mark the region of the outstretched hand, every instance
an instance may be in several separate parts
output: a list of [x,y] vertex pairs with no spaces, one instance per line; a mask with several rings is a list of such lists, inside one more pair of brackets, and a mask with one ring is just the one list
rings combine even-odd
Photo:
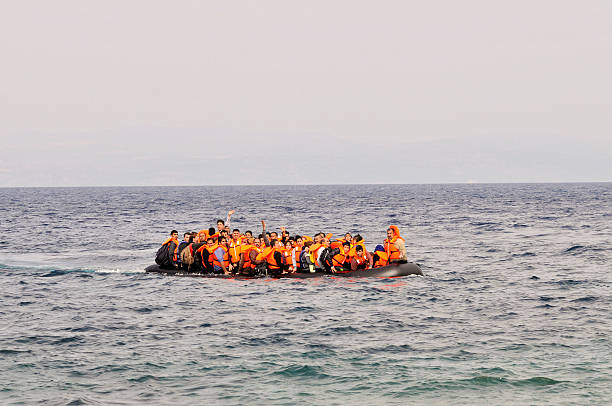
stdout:
[[261,220],[261,223],[264,230],[265,230],[266,226],[265,221],[263,220]]
[[231,217],[235,212],[235,210],[230,210],[228,213],[228,217]]

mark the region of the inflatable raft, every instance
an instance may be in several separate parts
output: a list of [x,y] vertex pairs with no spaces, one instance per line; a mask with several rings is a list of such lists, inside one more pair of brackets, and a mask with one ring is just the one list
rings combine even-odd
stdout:
[[[291,273],[278,275],[279,278],[297,278],[302,279],[326,276],[343,277],[396,277],[412,275],[423,275],[422,271],[418,265],[413,263],[401,263],[378,268],[345,272],[330,274],[321,272],[307,273]],[[217,278],[227,278],[250,279],[266,277],[266,275],[244,275],[238,274],[234,275],[193,273],[189,273],[177,270],[162,269],[156,263],[144,269],[148,273],[154,273],[166,275],[192,277]]]

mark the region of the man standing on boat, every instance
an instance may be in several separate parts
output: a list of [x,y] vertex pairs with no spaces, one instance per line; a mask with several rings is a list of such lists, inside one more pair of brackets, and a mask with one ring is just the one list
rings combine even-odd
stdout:
[[235,212],[235,210],[230,210],[227,214],[225,222],[221,219],[217,220],[217,233],[220,235],[221,231],[229,229],[230,225],[231,217]]
[[392,225],[387,229],[387,239],[385,239],[384,244],[386,254],[387,254],[389,263],[403,263],[407,262],[407,256],[404,239],[400,235],[398,226]]

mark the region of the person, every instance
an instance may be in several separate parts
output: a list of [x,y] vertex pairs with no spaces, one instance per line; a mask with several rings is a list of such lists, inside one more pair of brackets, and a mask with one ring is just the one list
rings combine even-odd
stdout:
[[[209,234],[208,235],[208,230],[202,229],[204,230],[200,230],[197,234],[197,242],[202,243],[206,242],[208,238]],[[196,242],[195,240],[194,242]]]
[[338,253],[334,254],[332,258],[334,267],[336,272],[349,271],[351,268],[351,258],[349,254],[351,250],[350,241],[345,240],[342,244],[342,248],[340,249]]
[[270,240],[270,233],[266,233],[266,224],[264,220],[261,220],[262,230],[262,232],[260,236],[260,240],[261,246],[262,248],[271,246]]
[[330,242],[328,238],[323,238],[321,242],[321,246],[315,251],[317,270],[322,271],[326,273],[334,273],[333,264],[333,254],[330,248]]
[[248,257],[250,267],[244,269],[253,273],[265,273],[266,263],[265,259],[262,258],[258,259],[258,255],[262,253],[263,249],[260,238],[254,238],[252,246],[245,254],[245,263],[247,255]]
[[385,251],[388,257],[388,263],[403,263],[407,262],[407,255],[405,245],[405,241],[400,235],[398,226],[392,225],[387,229],[387,239],[384,240]]
[[220,237],[219,243],[214,249],[212,258],[214,273],[218,273],[229,274],[231,269],[229,252],[227,239],[224,237]]
[[193,245],[188,248],[193,250],[193,263],[190,269],[191,272],[200,273],[209,273],[213,272],[211,264],[210,251],[208,248],[208,243],[204,241],[202,242],[191,244]]
[[167,239],[157,251],[155,262],[163,269],[177,269],[178,267],[179,256],[178,251],[179,242],[178,239],[178,231],[173,229],[170,233],[170,238]]
[[285,244],[285,249],[283,250],[284,262],[284,271],[289,272],[295,272],[297,268],[296,253],[296,249],[293,245],[291,240],[287,240]]
[[284,245],[289,240],[290,236],[289,232],[285,229],[287,228],[283,226],[281,228],[280,226],[281,232],[281,241]]
[[205,248],[208,252],[208,264],[207,271],[210,272],[214,272],[214,267],[213,262],[214,252],[218,246],[218,240],[214,238],[209,238],[206,243],[206,248]]
[[192,232],[185,232],[184,235],[183,241],[180,242],[178,246],[178,251],[179,257],[184,248],[185,248],[191,243],[193,242]]
[[372,256],[373,258],[373,268],[376,268],[386,266],[388,263],[388,257],[383,246],[381,245],[377,245]]
[[229,240],[229,231],[227,229],[223,229],[220,233],[220,234],[218,238],[226,238],[224,239]]
[[308,250],[310,254],[311,260],[314,266],[314,272],[319,271],[320,273],[321,269],[319,262],[320,252],[324,249],[318,234],[316,234],[313,239],[313,243],[309,245]]
[[314,263],[312,260],[312,256],[310,252],[310,247],[314,244],[313,241],[306,241],[302,247],[302,251],[300,255],[300,262],[299,273],[306,273],[315,272],[315,268]]
[[251,252],[258,248],[254,245],[244,241],[240,247],[241,253],[240,260],[237,268],[241,274],[248,275],[254,274],[254,266],[251,261]]
[[344,238],[337,240],[340,241],[344,246],[344,242],[349,242],[350,247],[352,248],[353,246],[352,238],[352,234],[348,232],[347,232],[344,237]]
[[281,252],[282,248],[282,244],[277,240],[272,239],[270,242],[271,246],[264,248],[262,252],[258,254],[256,259],[260,261],[264,259],[267,265],[267,270],[270,274],[275,275],[282,273],[283,269],[283,257]]
[[193,250],[192,246],[194,242],[194,237],[193,233],[184,233],[184,239],[179,243],[178,250],[178,268],[186,272],[189,272],[191,267],[193,256]]
[[219,232],[223,230],[224,229],[229,229],[230,227],[231,216],[235,213],[235,210],[229,210],[227,214],[226,219],[224,222],[222,219],[218,219],[217,222],[217,227]]
[[233,229],[231,240],[229,241],[230,263],[232,267],[236,272],[240,272],[239,266],[241,262],[243,256],[242,252],[241,247],[244,244],[239,229]]
[[216,225],[217,223],[217,233],[221,234],[221,231],[225,229],[225,221],[221,219],[218,219]]
[[368,251],[364,249],[362,245],[355,245],[355,255],[351,259],[351,271],[355,271],[359,269],[371,269],[373,264],[373,260],[372,255]]
[[299,235],[296,235],[292,243],[295,248],[296,269],[296,273],[299,270],[300,266],[300,261],[301,255],[303,251],[304,242],[303,238]]

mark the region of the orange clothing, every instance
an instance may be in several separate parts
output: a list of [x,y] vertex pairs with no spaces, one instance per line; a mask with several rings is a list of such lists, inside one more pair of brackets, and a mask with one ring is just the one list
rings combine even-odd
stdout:
[[236,264],[239,262],[240,258],[242,241],[241,240],[235,241],[231,238],[229,245],[229,249],[231,260],[232,263]]

